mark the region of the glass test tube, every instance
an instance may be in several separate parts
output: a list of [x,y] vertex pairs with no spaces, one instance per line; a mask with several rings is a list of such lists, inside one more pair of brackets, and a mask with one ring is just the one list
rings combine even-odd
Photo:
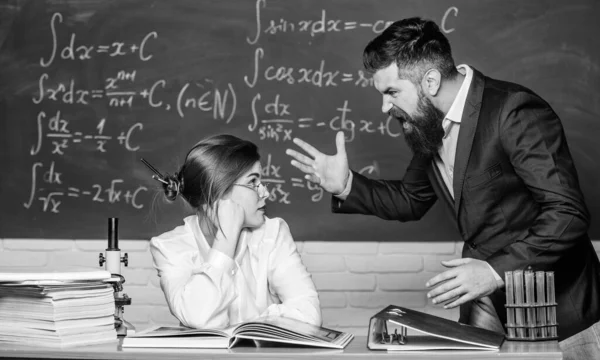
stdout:
[[[523,270],[517,270],[513,272],[515,292],[515,303],[518,307],[514,309],[515,311],[516,326],[524,326],[525,321],[524,316],[525,318],[524,312],[522,306],[524,301]],[[518,327],[516,331],[517,337],[522,338],[526,338],[525,329],[522,327]]]
[[[505,279],[506,301],[506,305],[514,305],[515,303],[514,294],[513,271],[505,271]],[[515,308],[513,307],[507,306],[507,323],[508,335],[510,339],[515,337],[515,327],[511,327],[515,325]]]
[[[549,305],[555,305],[555,293],[554,272],[550,272],[546,272],[546,288],[547,292],[546,295],[547,301]],[[557,337],[556,314],[556,306],[550,306],[547,308],[548,316],[548,324],[555,324],[549,327],[549,337]]]
[[528,270],[524,272],[525,280],[525,288],[526,302],[525,300],[527,318],[525,324],[529,327],[526,330],[526,336],[530,339],[535,339],[537,335],[535,326],[537,325],[536,318],[535,307],[534,309],[535,302],[534,293],[535,295],[534,275],[533,271]]
[[537,314],[537,319],[539,328],[538,335],[543,338],[547,337],[546,319],[547,313],[546,314],[545,282],[545,271],[536,271],[535,275],[536,285],[536,295],[537,303],[538,307],[536,308]]

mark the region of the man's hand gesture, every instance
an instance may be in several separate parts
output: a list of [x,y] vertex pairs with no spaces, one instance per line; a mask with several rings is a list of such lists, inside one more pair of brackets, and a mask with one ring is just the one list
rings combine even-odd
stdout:
[[305,179],[319,185],[326,191],[335,195],[340,193],[344,190],[349,174],[349,169],[343,132],[336,133],[336,143],[337,153],[334,155],[326,155],[304,141],[298,138],[294,138],[293,142],[306,152],[310,157],[291,149],[286,149],[286,154],[294,158],[291,162],[291,164],[306,174]]

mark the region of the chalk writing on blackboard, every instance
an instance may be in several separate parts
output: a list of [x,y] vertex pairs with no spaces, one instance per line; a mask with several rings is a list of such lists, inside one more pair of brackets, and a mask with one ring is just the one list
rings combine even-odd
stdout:
[[448,28],[447,25],[448,18],[451,14],[455,17],[459,16],[458,15],[458,8],[454,6],[448,8],[444,14],[441,22],[440,27],[444,33],[448,34],[452,32],[456,29],[452,28]]
[[[326,209],[331,198],[292,167],[283,149],[293,145],[292,138],[300,137],[331,153],[334,148],[334,132],[343,131],[352,168],[370,177],[398,176],[409,157],[400,138],[401,128],[396,120],[380,113],[372,76],[363,70],[359,54],[366,43],[404,14],[405,5],[393,3],[393,13],[357,2],[343,8],[332,2],[298,5],[278,0],[266,0],[221,2],[185,1],[174,5],[164,0],[146,3],[142,0],[73,2],[63,0],[18,3],[0,31],[1,64],[6,65],[0,73],[8,99],[4,122],[6,133],[3,162],[10,170],[4,188],[8,189],[10,217],[0,222],[3,236],[96,238],[105,232],[96,219],[107,216],[129,217],[130,237],[147,238],[178,223],[190,209],[161,201],[161,190],[139,165],[139,157],[149,158],[165,172],[173,173],[181,166],[185,149],[206,135],[226,132],[256,142],[261,152],[262,181],[269,184],[269,216],[283,216],[300,239],[316,239],[317,228],[334,237],[362,237],[373,228],[386,238],[395,238],[394,231],[377,225],[378,219],[362,217],[352,221],[352,228],[344,226]],[[458,12],[458,7],[438,3],[426,7],[426,13],[442,21],[445,31],[459,33]],[[78,226],[57,228],[55,224],[64,220]],[[32,224],[24,228],[20,219]]]
[[[97,202],[101,203],[106,202],[112,204],[124,202],[135,209],[141,209],[145,206],[137,202],[137,197],[140,192],[144,192],[149,190],[144,186],[139,186],[131,188],[126,188],[123,179],[114,179],[107,184],[92,184],[87,188],[80,188],[69,186],[62,178],[62,174],[59,170],[55,168],[55,163],[51,162],[46,168],[42,162],[37,162],[32,165],[31,172],[31,187],[29,200],[22,205],[27,209],[31,208],[34,202],[39,201],[43,212],[59,213],[64,198],[86,198],[93,202]],[[48,186],[54,186],[50,190]]]
[[[127,129],[114,132],[109,118],[97,119],[94,133],[79,131],[65,106],[76,105],[88,105],[94,101],[108,100],[108,107],[130,109],[139,101],[151,108],[174,111],[183,119],[190,110],[210,113],[213,119],[229,124],[236,113],[238,100],[234,84],[228,82],[223,90],[216,87],[214,80],[206,78],[201,81],[189,81],[182,84],[174,97],[170,98],[172,92],[161,93],[161,89],[172,88],[167,79],[156,79],[151,86],[138,89],[132,85],[144,74],[136,69],[122,69],[105,78],[103,88],[88,89],[79,86],[75,77],[61,81],[54,80],[45,71],[38,79],[38,91],[31,99],[34,105],[55,103],[63,107],[51,114],[42,109],[37,116],[37,138],[30,150],[30,155],[35,156],[45,150],[54,156],[62,156],[79,144],[93,143],[97,152],[104,153],[116,146],[132,153],[141,149],[135,142],[136,135],[144,130],[143,122],[136,122]],[[346,142],[354,142],[358,133],[395,137],[400,136],[400,132],[391,128],[391,117],[378,121],[354,118],[348,99],[338,105],[333,104],[330,117],[318,119],[295,110],[280,92],[268,98],[257,91],[251,100],[252,121],[247,127],[248,131],[257,133],[261,141],[285,142],[293,140],[295,130],[325,127],[335,131],[344,131]],[[37,200],[44,212],[58,213],[65,198],[86,198],[93,202],[125,203],[136,209],[144,209],[144,203],[138,200],[138,195],[149,190],[144,186],[125,188],[124,179],[114,179],[107,184],[91,184],[86,189],[69,186],[52,160],[48,165],[38,161],[31,166],[31,189],[28,200],[22,205],[29,210]],[[254,52],[253,75],[243,77],[245,85],[251,89],[260,81],[274,81],[286,85],[307,84],[317,87],[337,87],[345,84],[361,87],[372,86],[372,78],[359,69],[352,72],[329,68],[325,59],[320,60],[317,68],[269,65],[263,47],[257,46]],[[51,68],[56,59],[86,62],[98,56],[113,58],[125,56],[137,56],[140,62],[147,62],[157,55],[147,50],[148,42],[161,38],[158,31],[147,32],[138,43],[115,41],[104,44],[86,44],[78,40],[76,32],[70,33],[68,44],[60,44],[57,34],[64,18],[59,12],[52,14],[49,25],[52,36],[51,53],[39,59],[41,68]],[[318,33],[347,31],[365,28],[375,33],[382,32],[391,22],[380,20],[370,23],[330,19],[326,11],[322,10],[320,19],[291,22],[281,18],[277,24],[273,19],[263,31],[260,22],[260,9],[266,5],[265,1],[256,1],[257,31],[271,36],[288,32],[305,32],[313,36]],[[263,175],[265,183],[271,183],[270,201],[286,204],[292,204],[289,187],[305,189],[311,193],[310,200],[316,202],[323,200],[323,189],[301,178],[292,177],[287,180],[280,173],[281,165],[275,165],[268,153]],[[376,166],[367,166],[363,170],[371,175]],[[254,41],[247,41],[254,44],[261,38],[258,34]]]
[[[393,21],[380,19],[371,22],[359,21],[348,21],[328,16],[327,11],[322,9],[318,18],[293,21],[282,18],[269,20],[265,27],[262,23],[262,10],[266,5],[266,0],[256,0],[256,32],[253,37],[246,37],[248,44],[253,45],[257,43],[260,39],[261,34],[274,35],[281,33],[294,32],[306,33],[312,37],[316,35],[326,33],[347,31],[351,30],[364,29],[370,30],[374,34],[378,34],[384,31]],[[449,15],[458,16],[458,7],[452,6],[445,11],[442,20],[442,28],[447,34],[455,30],[446,28],[446,24]]]
[[126,131],[121,131],[117,136],[113,135],[105,134],[106,118],[100,119],[97,124],[95,133],[84,133],[80,131],[70,131],[70,121],[65,119],[59,110],[50,118],[43,110],[39,112],[37,119],[37,143],[31,147],[30,155],[35,155],[39,153],[44,143],[44,139],[49,139],[51,150],[51,154],[63,155],[71,145],[89,142],[95,143],[97,152],[106,152],[108,143],[115,142],[129,151],[137,151],[140,147],[135,145],[132,139],[137,131],[143,130],[143,124],[138,122],[133,125]]
[[58,53],[61,59],[70,60],[90,60],[96,54],[104,54],[109,57],[124,56],[134,54],[138,56],[141,61],[147,61],[152,58],[152,54],[146,54],[144,50],[147,42],[151,39],[155,38],[159,35],[155,32],[150,32],[142,38],[139,44],[133,44],[126,46],[126,44],[118,41],[107,44],[89,45],[76,43],[76,34],[72,33],[70,36],[70,42],[61,49],[59,48],[56,25],[63,22],[63,17],[61,13],[54,13],[50,22],[50,27],[52,35],[52,50],[48,58],[40,58],[40,65],[45,68],[51,66],[55,59]]

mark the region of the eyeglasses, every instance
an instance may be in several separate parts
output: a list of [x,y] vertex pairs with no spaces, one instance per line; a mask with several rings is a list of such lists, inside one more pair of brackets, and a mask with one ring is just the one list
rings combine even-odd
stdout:
[[247,184],[235,183],[232,185],[236,185],[248,188],[253,190],[257,193],[259,197],[267,196],[268,192],[269,192],[268,189],[267,185],[261,182],[257,182],[256,184]]

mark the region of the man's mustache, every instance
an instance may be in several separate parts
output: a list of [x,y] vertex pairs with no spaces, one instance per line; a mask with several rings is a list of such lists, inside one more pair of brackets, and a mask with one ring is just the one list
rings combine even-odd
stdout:
[[388,111],[388,115],[392,116],[398,120],[402,123],[407,122],[405,121],[410,121],[411,119],[406,112],[401,109],[394,107],[393,107]]

